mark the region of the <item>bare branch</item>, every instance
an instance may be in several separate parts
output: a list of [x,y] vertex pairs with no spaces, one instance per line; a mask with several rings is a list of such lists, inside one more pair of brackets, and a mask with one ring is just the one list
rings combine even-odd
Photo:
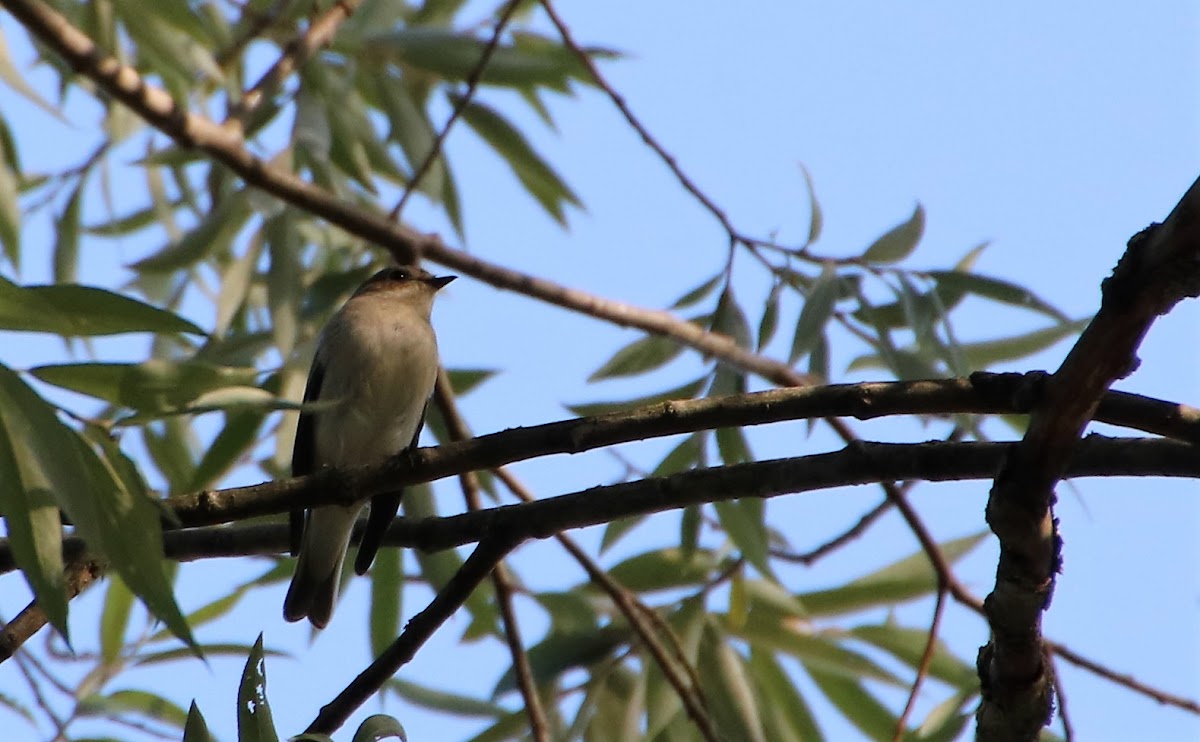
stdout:
[[1069,467],[1081,433],[1110,385],[1137,368],[1136,350],[1155,319],[1185,297],[1200,295],[1200,183],[1197,179],[1163,224],[1149,227],[1133,237],[1111,277],[1104,281],[1101,308],[1056,372],[1046,380],[1034,407],[1028,430],[997,476],[987,505],[987,521],[1001,542],[995,589],[984,602],[993,636],[981,650],[978,662],[983,700],[977,716],[979,740],[1031,739],[1052,719],[1053,679],[1050,665],[1045,661],[1040,619],[1049,604],[1061,562],[1061,543],[1052,510],[1055,485]]

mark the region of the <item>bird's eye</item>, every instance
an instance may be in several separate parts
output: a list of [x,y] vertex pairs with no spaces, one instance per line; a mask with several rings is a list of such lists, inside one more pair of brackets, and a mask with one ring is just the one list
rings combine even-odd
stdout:
[[402,268],[394,268],[389,272],[387,276],[389,280],[398,281],[408,280],[412,277],[409,270]]

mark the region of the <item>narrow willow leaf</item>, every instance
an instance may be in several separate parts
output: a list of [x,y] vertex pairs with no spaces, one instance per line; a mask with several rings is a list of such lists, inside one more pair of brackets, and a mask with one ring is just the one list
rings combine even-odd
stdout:
[[697,304],[709,295],[719,286],[724,278],[724,273],[721,272],[699,285],[682,296],[671,305],[671,309],[676,310],[680,310],[691,307]]
[[604,553],[628,533],[646,520],[646,516],[631,516],[633,517],[621,518],[607,523],[605,527],[600,545],[600,554]]
[[407,735],[401,723],[393,717],[381,714],[376,714],[365,719],[355,732],[351,742],[376,742],[383,739],[395,738],[407,742]]
[[254,368],[225,367],[201,362],[186,361],[175,363],[160,359],[151,359],[141,364],[111,363],[86,363],[47,365],[31,369],[30,373],[44,382],[139,411],[179,410],[205,393],[224,388],[253,385],[258,373]]
[[697,549],[686,557],[680,549],[664,548],[631,557],[614,566],[610,571],[610,576],[629,589],[639,593],[690,586],[701,584],[711,577],[722,563],[712,551]]
[[898,719],[877,699],[866,690],[860,682],[820,670],[806,665],[805,669],[821,691],[846,719],[869,739],[881,741],[893,740]]
[[601,677],[593,680],[593,684],[600,684],[600,691],[596,696],[595,711],[588,724],[584,738],[591,742],[623,742],[640,737],[640,723],[645,703],[645,674],[633,672],[623,665],[618,665]]
[[498,373],[496,369],[448,369],[447,373],[452,388],[456,396],[465,396]]
[[713,318],[712,327],[713,331],[726,335],[734,339],[738,347],[747,348],[752,347],[752,337],[749,323],[746,314],[737,301],[731,287],[727,286],[721,295]]
[[[528,653],[531,671],[538,686],[547,685],[569,670],[592,665],[610,656],[616,648],[627,643],[634,633],[631,628],[621,625],[610,625],[597,630],[572,634],[551,634],[530,649]],[[516,689],[515,673],[510,667],[502,676],[493,691],[493,699]]]
[[707,381],[705,377],[672,389],[645,396],[623,401],[604,402],[564,405],[574,414],[581,417],[597,415],[626,410],[671,400],[682,400],[694,398],[701,390]]
[[[836,588],[802,593],[798,597],[812,616],[839,615],[880,606],[887,606],[928,595],[937,589],[937,576],[925,553],[919,551],[885,568]],[[939,547],[950,565],[956,563],[986,538],[988,533],[984,532],[942,543]]]
[[171,312],[104,289],[78,285],[47,285],[21,286],[0,277],[0,329],[53,333],[69,337],[98,336],[140,332],[206,334],[198,326]]
[[862,260],[869,264],[886,264],[895,263],[905,259],[913,252],[919,243],[925,229],[925,215],[923,207],[918,204],[909,220],[895,227],[877,239],[863,254]]
[[388,681],[387,688],[411,704],[436,711],[444,712],[459,716],[482,718],[498,718],[508,713],[504,707],[493,702],[473,698],[450,692],[432,689],[426,686],[398,678],[394,678]]
[[1053,326],[1023,334],[997,340],[962,344],[961,350],[969,366],[974,370],[986,369],[998,363],[1022,359],[1047,349],[1067,338],[1074,337],[1089,324],[1090,319],[1084,319]]
[[215,742],[215,738],[211,734],[208,729],[206,722],[195,701],[193,701],[190,707],[184,729],[183,742]]
[[763,517],[764,513],[763,500],[755,498],[748,498],[735,501],[718,502],[714,504],[720,524],[739,551],[763,574],[768,576],[772,574],[768,558],[768,538]]
[[658,335],[648,335],[622,348],[608,361],[588,377],[588,383],[604,379],[638,375],[664,366],[683,352],[683,347],[672,339]]
[[755,352],[761,352],[765,346],[773,340],[778,328],[780,307],[779,302],[782,287],[782,283],[776,283],[771,290],[764,305],[763,313],[759,323]]
[[238,742],[279,742],[266,694],[266,682],[262,638],[261,632],[245,664],[238,692]]
[[100,622],[101,656],[106,663],[112,663],[119,658],[124,647],[124,640],[135,597],[118,575],[110,575]]
[[99,442],[101,455],[82,438],[68,428],[69,439],[82,460],[94,489],[86,499],[77,498],[65,504],[74,524],[89,544],[95,544],[132,592],[140,599],[151,614],[162,621],[172,633],[201,656],[190,627],[176,603],[171,583],[166,574],[162,540],[163,511],[155,504],[136,468],[110,438]]
[[[19,270],[21,261],[21,236],[22,218],[19,200],[20,190],[19,179],[20,175],[18,163],[13,161],[8,155],[10,148],[6,147],[0,150],[0,187],[0,244],[3,248],[5,256],[14,270]],[[0,121],[3,125],[2,131],[6,140],[11,141],[11,135],[6,122]]]
[[[462,110],[462,120],[502,157],[525,188],[552,218],[561,224],[565,224],[565,205],[583,207],[578,198],[558,175],[529,144],[524,135],[495,110],[476,102],[469,102]],[[457,96],[452,96],[452,103],[460,106],[462,102]]]
[[983,242],[970,250],[954,265],[953,270],[963,272],[971,272],[975,264],[982,253],[990,244],[989,242]]
[[927,274],[938,283],[939,291],[944,287],[1026,309],[1044,314],[1061,323],[1071,322],[1069,317],[1025,288],[1001,279],[959,271],[931,271]]
[[9,52],[6,37],[0,32],[0,78],[11,88],[36,106],[60,121],[65,123],[62,112],[46,100],[29,84],[13,62]]
[[378,552],[371,568],[371,598],[369,614],[369,631],[371,650],[375,656],[379,656],[399,636],[401,609],[401,601],[404,585],[401,554],[400,550],[393,548],[382,548]]
[[730,631],[749,642],[752,646],[792,655],[802,661],[806,667],[814,667],[826,672],[854,679],[868,678],[895,687],[904,687],[905,683],[899,677],[865,654],[855,651],[832,639],[812,632],[792,619],[773,611],[765,612],[756,610],[751,612],[743,627],[727,626]]
[[79,237],[81,217],[81,192],[87,178],[82,176],[69,197],[62,213],[57,221],[55,244],[53,252],[54,281],[58,284],[75,283],[78,276]]
[[[476,68],[486,46],[486,42],[466,33],[424,26],[410,26],[403,29],[375,34],[364,40],[364,52],[386,59],[404,67],[413,67],[452,80],[465,80]],[[521,46],[502,44],[494,49],[482,77],[483,84],[500,85],[524,89],[533,86],[542,86],[566,93],[569,78],[584,78],[579,63],[560,45],[535,45],[528,40]]]
[[257,411],[232,411],[224,413],[225,423],[194,469],[191,481],[186,488],[189,491],[207,489],[213,486],[251,453],[258,440],[258,433],[265,419],[265,414]]
[[88,483],[76,481],[71,472],[65,471],[47,461],[63,443],[64,435],[56,429],[59,423],[52,410],[30,390],[7,367],[0,366],[0,480],[7,484],[0,488],[0,514],[4,517],[7,534],[14,558],[31,590],[55,630],[69,642],[67,631],[67,607],[61,546],[62,528],[55,496],[61,484],[84,488]]
[[756,696],[742,656],[736,652],[723,634],[710,624],[705,628],[705,639],[701,644],[697,667],[702,689],[713,713],[713,717],[722,738],[741,740],[747,742],[766,742]]
[[148,691],[140,690],[119,690],[107,695],[91,695],[80,700],[78,711],[83,716],[119,716],[136,715],[183,730],[187,725],[188,715],[183,709],[164,697]]
[[809,206],[810,224],[809,231],[804,247],[811,246],[819,240],[823,226],[823,213],[817,198],[811,174],[805,165],[801,164],[799,166],[804,177],[806,188],[809,198]]
[[800,742],[820,742],[824,737],[812,711],[801,694],[797,692],[795,681],[790,678],[771,652],[751,647],[748,666],[761,700],[765,722],[769,730],[773,728],[776,733],[771,736],[771,740],[796,740]]
[[211,255],[227,251],[235,237],[252,214],[249,190],[242,190],[227,195],[196,225],[180,239],[166,246],[155,253],[133,264],[132,269],[142,273],[167,273],[189,267]]
[[[848,632],[853,636],[888,652],[916,670],[921,664],[929,635],[926,629],[907,628],[893,624],[856,626]],[[979,682],[975,668],[954,656],[942,641],[938,641],[928,668],[929,675],[960,689],[977,688]]]
[[812,350],[823,335],[825,326],[831,317],[839,294],[839,281],[833,266],[827,264],[823,269],[821,274],[808,292],[796,325],[789,357],[789,366]]

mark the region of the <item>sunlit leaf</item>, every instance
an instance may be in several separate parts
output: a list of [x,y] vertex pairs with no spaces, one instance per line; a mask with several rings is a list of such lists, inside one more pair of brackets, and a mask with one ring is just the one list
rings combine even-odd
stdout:
[[53,333],[65,336],[98,336],[140,332],[205,334],[198,326],[173,313],[117,293],[94,287],[68,284],[20,286],[0,277],[0,329]]
[[886,264],[898,262],[905,259],[914,251],[923,235],[925,224],[925,215],[923,207],[918,204],[909,220],[895,227],[880,237],[864,252],[862,259],[868,264]]
[[648,335],[622,348],[608,361],[588,377],[589,383],[604,379],[638,375],[661,367],[680,355],[684,347],[672,339],[659,335]]
[[382,548],[377,553],[371,569],[371,598],[369,614],[369,631],[371,650],[375,657],[379,655],[399,636],[401,608],[401,600],[404,584],[400,550],[392,548]]
[[[494,149],[502,157],[525,188],[552,218],[561,224],[565,224],[565,205],[581,207],[581,203],[577,197],[553,169],[532,147],[521,132],[496,111],[477,102],[469,102],[463,109],[462,120]],[[452,96],[455,105],[460,105],[462,101]]]
[[[924,551],[917,552],[880,570],[836,588],[802,593],[798,597],[812,616],[838,615],[880,606],[888,606],[930,594],[937,588],[937,576]],[[948,564],[954,564],[984,540],[988,534],[984,532],[942,543],[940,549]]]
[[839,285],[837,276],[832,265],[826,265],[818,279],[807,294],[795,328],[792,344],[788,359],[788,364],[793,364],[807,353],[811,351],[823,336],[823,330],[832,315],[835,304],[838,298]]
[[119,576],[112,575],[109,579],[100,623],[101,655],[106,662],[112,663],[119,657],[124,646],[124,638],[135,597]]
[[483,718],[498,718],[507,713],[505,708],[493,702],[473,698],[446,691],[437,690],[399,678],[394,678],[388,681],[387,688],[411,704],[436,711],[442,711],[459,716]]
[[797,689],[794,679],[790,678],[771,652],[751,647],[748,667],[760,697],[764,725],[769,732],[774,732],[769,738],[781,742],[811,742],[825,739],[811,709]]
[[187,725],[189,714],[168,699],[152,692],[140,690],[121,690],[105,695],[94,695],[83,698],[79,703],[79,713],[85,716],[105,716],[135,714],[183,730]]
[[755,694],[743,657],[734,650],[729,641],[714,626],[708,625],[705,631],[705,640],[701,642],[697,668],[701,684],[722,738],[766,742]]
[[811,668],[806,665],[805,669],[824,695],[852,725],[865,735],[868,739],[880,741],[893,740],[898,719],[877,699],[866,690],[860,682],[843,676]]

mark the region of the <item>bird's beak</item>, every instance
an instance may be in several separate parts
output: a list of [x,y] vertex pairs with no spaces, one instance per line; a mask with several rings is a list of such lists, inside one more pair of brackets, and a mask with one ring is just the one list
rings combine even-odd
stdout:
[[426,279],[426,283],[432,286],[435,290],[439,290],[458,277],[450,274],[449,276],[433,277]]

